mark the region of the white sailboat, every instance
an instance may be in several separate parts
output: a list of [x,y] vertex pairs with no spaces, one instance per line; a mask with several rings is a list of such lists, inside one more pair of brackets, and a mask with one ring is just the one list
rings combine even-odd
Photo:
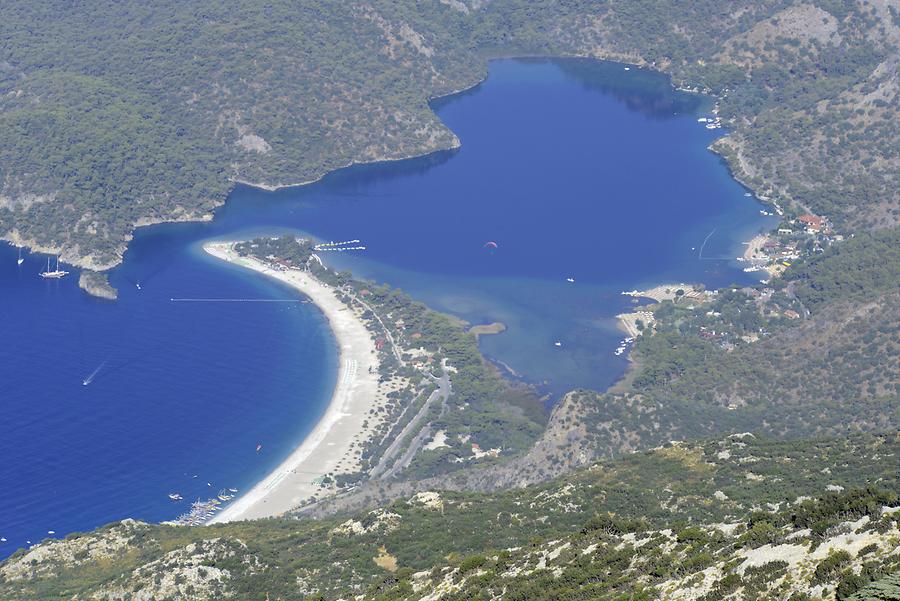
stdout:
[[69,272],[59,269],[59,263],[58,256],[57,254],[56,263],[56,269],[52,271],[50,269],[50,258],[48,257],[47,263],[47,267],[46,271],[40,273],[40,276],[46,279],[58,279],[68,275]]

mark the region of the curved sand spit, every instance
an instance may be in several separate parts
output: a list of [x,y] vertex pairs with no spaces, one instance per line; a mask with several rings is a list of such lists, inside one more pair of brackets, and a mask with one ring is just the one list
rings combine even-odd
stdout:
[[[272,270],[256,259],[239,256],[232,248],[232,243],[206,243],[204,250],[211,255],[227,262],[257,271],[286,283],[310,298],[326,316],[339,346],[340,366],[337,382],[329,406],[315,428],[284,462],[246,493],[229,505],[210,522],[215,523],[277,516],[295,507],[321,489],[313,483],[314,479],[329,472],[347,472],[356,467],[350,446],[357,435],[366,432],[363,423],[374,405],[378,380],[378,357],[371,334],[362,322],[337,296],[333,290],[305,272]],[[339,469],[336,464],[344,457],[351,458],[343,463]]]

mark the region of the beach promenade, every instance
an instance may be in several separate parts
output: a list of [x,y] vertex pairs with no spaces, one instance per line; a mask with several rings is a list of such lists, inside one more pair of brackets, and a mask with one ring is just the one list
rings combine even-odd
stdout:
[[337,381],[330,404],[317,425],[284,462],[246,493],[229,505],[209,523],[217,523],[277,516],[293,508],[322,490],[314,481],[329,472],[334,474],[355,471],[359,462],[351,446],[358,435],[367,436],[364,425],[375,402],[378,385],[378,357],[373,338],[363,322],[339,299],[334,290],[303,271],[276,271],[254,258],[239,256],[228,242],[207,243],[203,250],[218,259],[259,272],[288,284],[307,296],[326,316],[338,344],[340,366]]

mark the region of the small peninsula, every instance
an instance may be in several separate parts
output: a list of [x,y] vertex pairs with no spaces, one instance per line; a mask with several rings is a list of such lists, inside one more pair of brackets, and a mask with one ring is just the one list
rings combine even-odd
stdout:
[[[339,374],[329,405],[313,430],[275,470],[220,512],[216,502],[201,503],[173,523],[185,524],[216,523],[276,516],[353,487],[365,480],[390,480],[402,471],[405,477],[433,475],[484,462],[525,449],[540,429],[519,407],[499,420],[497,410],[525,401],[521,391],[507,391],[508,385],[483,361],[477,349],[476,336],[457,319],[435,313],[384,286],[372,286],[326,268],[316,254],[313,241],[285,236],[241,242],[209,242],[202,248],[213,257],[278,280],[309,299],[326,317],[336,340],[339,356]],[[495,417],[488,423],[480,418],[487,412]],[[458,390],[451,403],[451,389]]]

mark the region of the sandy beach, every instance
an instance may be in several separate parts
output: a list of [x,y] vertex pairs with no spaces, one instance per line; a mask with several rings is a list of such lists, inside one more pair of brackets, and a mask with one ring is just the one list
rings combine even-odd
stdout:
[[655,320],[652,312],[646,311],[638,311],[634,312],[617,314],[619,328],[629,336],[635,338],[643,334],[643,330],[638,328],[637,323],[639,321],[643,322],[645,328],[652,327]]
[[696,286],[692,284],[679,283],[677,284],[661,284],[647,290],[642,291],[636,290],[620,292],[622,295],[631,296],[637,298],[649,298],[659,303],[665,300],[674,300],[678,297],[677,293],[680,289],[687,298],[696,297],[699,293],[695,291]]
[[254,270],[284,282],[309,297],[327,318],[338,344],[340,365],[337,383],[329,406],[315,428],[287,459],[261,481],[218,514],[210,523],[217,523],[277,516],[293,508],[316,493],[324,492],[312,481],[328,472],[339,473],[354,471],[359,464],[351,444],[367,435],[364,426],[369,410],[375,406],[378,387],[378,357],[372,337],[365,325],[337,296],[334,291],[303,271],[275,271],[256,259],[238,256],[230,242],[205,244],[204,250],[211,255],[227,262]]
[[756,236],[746,243],[747,247],[743,254],[743,258],[748,261],[755,259],[761,260],[768,259],[763,252],[763,248],[766,243],[770,239],[768,235],[761,234]]

